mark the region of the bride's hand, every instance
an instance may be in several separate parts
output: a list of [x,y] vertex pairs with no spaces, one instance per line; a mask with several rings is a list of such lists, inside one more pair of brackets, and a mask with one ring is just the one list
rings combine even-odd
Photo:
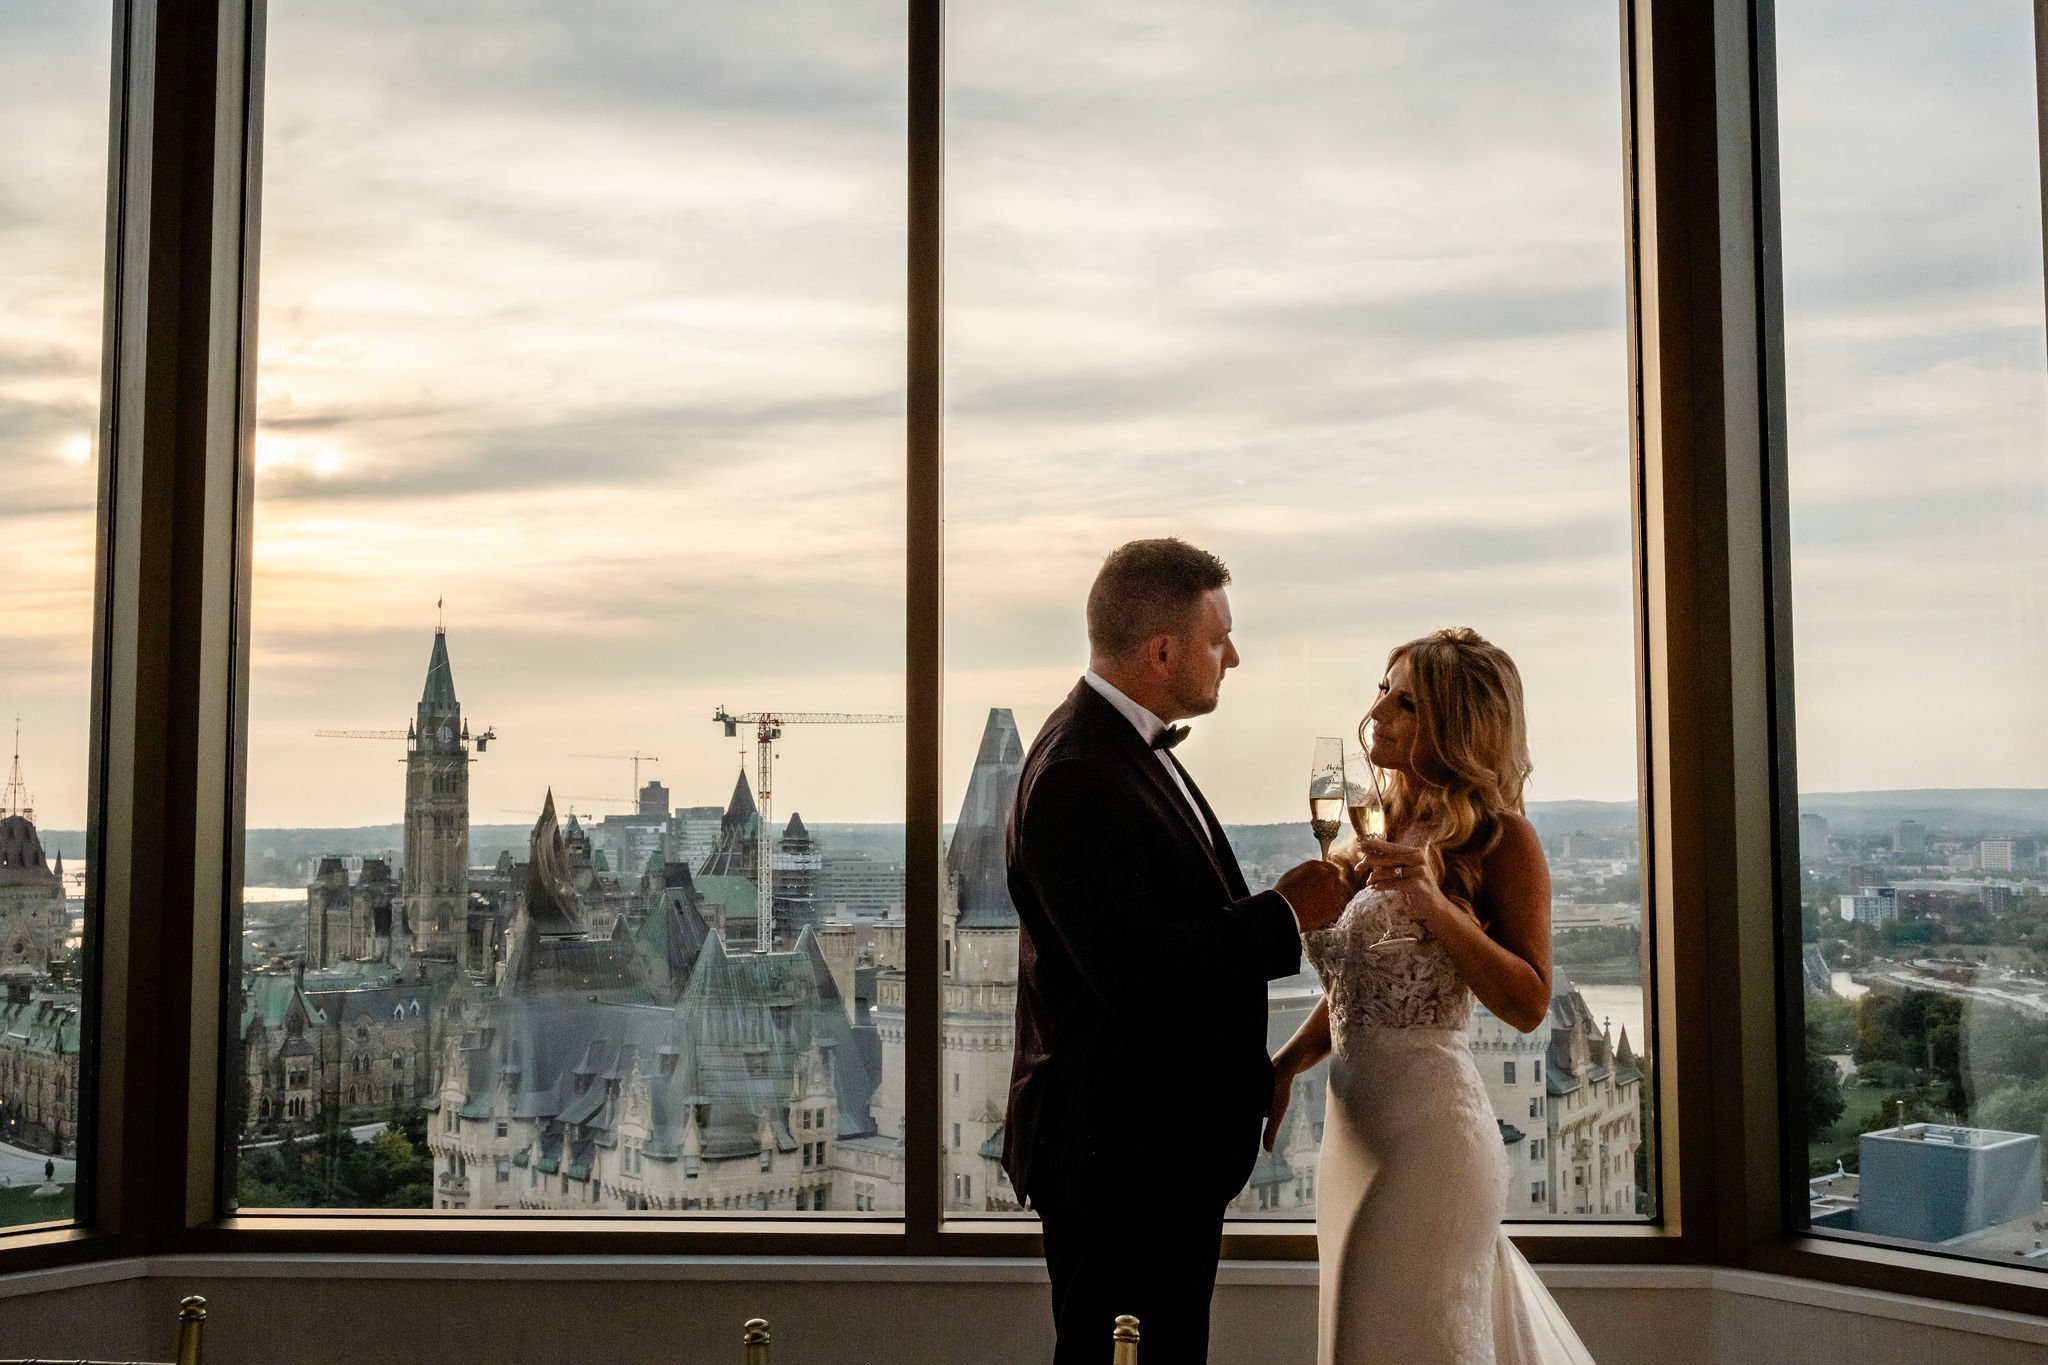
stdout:
[[1402,910],[1414,924],[1421,938],[1427,939],[1439,928],[1441,914],[1453,913],[1429,864],[1424,849],[1395,843],[1382,839],[1361,840],[1360,870],[1363,885],[1384,890],[1404,889],[1407,893],[1401,897]]
[[1274,1064],[1274,1089],[1263,1131],[1262,1144],[1267,1153],[1273,1151],[1283,1120],[1291,1103],[1294,1081],[1299,1071],[1291,1064],[1275,1057]]
[[1438,891],[1437,879],[1429,866],[1423,849],[1395,843],[1378,837],[1360,840],[1358,870],[1362,885],[1380,889],[1413,888],[1422,893],[1420,900],[1432,900]]

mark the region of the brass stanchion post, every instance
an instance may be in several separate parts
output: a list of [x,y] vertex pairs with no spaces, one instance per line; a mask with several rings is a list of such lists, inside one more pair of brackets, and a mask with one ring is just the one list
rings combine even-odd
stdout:
[[188,1296],[181,1300],[175,1352],[176,1365],[201,1365],[202,1330],[207,1316],[206,1300],[199,1296]]
[[1128,1315],[1121,1315],[1116,1318],[1113,1335],[1114,1349],[1113,1365],[1138,1365],[1138,1353],[1140,1337],[1138,1318]]

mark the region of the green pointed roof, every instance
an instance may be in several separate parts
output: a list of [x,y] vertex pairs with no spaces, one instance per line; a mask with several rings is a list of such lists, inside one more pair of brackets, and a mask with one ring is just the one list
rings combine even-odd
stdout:
[[988,714],[983,737],[947,855],[947,871],[956,883],[961,928],[1013,928],[1019,920],[1007,886],[1006,834],[1025,755],[1012,712],[1007,708],[993,708]]
[[570,883],[567,851],[559,826],[550,787],[530,839],[525,898],[530,931],[538,935],[556,937],[578,936],[584,931],[575,891]]
[[744,829],[750,822],[758,819],[758,811],[745,770],[739,770],[735,788],[722,821],[727,827]]
[[753,875],[756,863],[759,814],[744,768],[739,773],[731,800],[721,818],[720,834],[717,844],[699,865],[698,874],[716,876]]
[[420,704],[422,710],[442,714],[455,711],[459,705],[456,697],[445,639],[445,630],[437,628]]

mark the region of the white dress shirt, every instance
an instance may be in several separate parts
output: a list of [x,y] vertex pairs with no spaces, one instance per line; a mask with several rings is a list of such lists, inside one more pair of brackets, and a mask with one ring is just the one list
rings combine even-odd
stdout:
[[[1134,727],[1149,748],[1157,736],[1167,728],[1167,723],[1128,696],[1091,668],[1084,673],[1084,680],[1119,711]],[[1178,766],[1165,749],[1154,749],[1154,754],[1182,795],[1205,839],[1214,844],[1199,805],[1195,800]]]

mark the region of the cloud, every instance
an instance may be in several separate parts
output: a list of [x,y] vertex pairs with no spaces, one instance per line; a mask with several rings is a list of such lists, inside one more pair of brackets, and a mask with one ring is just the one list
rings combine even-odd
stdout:
[[[395,814],[389,755],[339,754],[309,738],[319,724],[399,724],[416,694],[433,597],[446,597],[465,699],[509,736],[479,770],[479,803],[524,804],[602,729],[661,752],[677,791],[721,800],[734,756],[701,715],[718,702],[889,710],[903,685],[903,9],[872,0],[771,0],[745,5],[376,4],[272,13],[265,132],[250,806],[262,823],[363,822]],[[1292,816],[1299,736],[1344,724],[1389,642],[1456,620],[1495,634],[1523,660],[1548,795],[1628,796],[1636,774],[1618,33],[1598,7],[1309,0],[1294,4],[956,6],[948,28],[947,745],[971,750],[989,705],[1013,705],[1029,731],[1079,668],[1078,602],[1103,551],[1128,536],[1179,531],[1232,562],[1248,663],[1230,706],[1204,726],[1203,763],[1233,820]],[[2023,13],[1831,2],[1778,16],[1802,769],[1846,788],[1909,766],[1868,741],[1912,686],[1899,660],[1946,648],[1943,684],[2041,735],[2022,683],[2046,662],[2033,595],[2047,433],[2031,68]],[[54,66],[11,56],[57,42],[0,43],[0,114],[52,136],[11,151],[0,189],[0,526],[40,550],[9,630],[21,677],[77,667],[61,623],[90,581],[90,475],[54,458],[97,404],[105,85],[80,31]],[[888,819],[900,813],[901,737],[817,734],[791,748],[807,816]],[[2048,756],[2033,739],[1925,757],[1919,782],[1967,781]]]

